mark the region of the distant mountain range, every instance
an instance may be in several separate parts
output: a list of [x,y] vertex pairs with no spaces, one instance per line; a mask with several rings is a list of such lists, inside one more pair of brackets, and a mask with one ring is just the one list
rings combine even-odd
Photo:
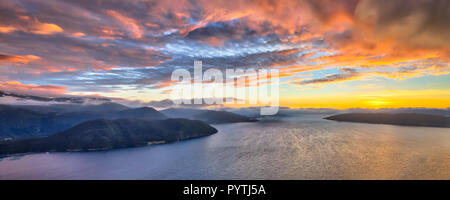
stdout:
[[204,110],[199,109],[179,108],[171,108],[160,111],[170,118],[186,118],[190,119],[201,120],[211,124],[236,123],[243,122],[253,122],[258,121],[254,118],[249,117],[241,115],[226,111]]
[[349,113],[345,114],[341,114],[327,117],[325,119],[337,121],[366,123],[379,124],[405,125],[410,126],[417,126],[440,127],[450,127],[450,117],[443,116],[437,115],[424,114],[414,113],[398,113],[394,114],[386,113]]
[[182,140],[210,135],[216,133],[216,129],[202,121],[182,119],[151,120],[135,119],[126,119],[110,120],[100,119],[98,120],[87,121],[65,131],[43,138],[8,141],[0,142],[0,154],[12,154],[34,152],[61,151],[80,151],[103,150],[117,148],[131,147],[179,141]]
[[184,108],[169,108],[167,109],[166,109],[159,111],[167,116],[167,117],[172,118],[188,118],[205,111],[200,109]]
[[192,116],[192,119],[195,119],[204,121],[208,123],[215,124],[231,123],[246,122],[254,122],[258,121],[254,118],[251,118],[246,116],[240,115],[230,112],[224,111],[220,111],[209,110],[198,113]]
[[72,113],[67,110],[64,112],[48,112],[49,106],[34,106],[31,110],[22,107],[0,106],[0,130],[0,138],[20,139],[38,137],[43,137],[65,130],[85,121],[97,119],[137,118],[141,119],[154,120],[166,119],[166,117],[161,113],[152,108],[143,107],[141,108],[130,108],[114,103],[106,103],[104,104],[87,106],[82,109],[77,108]]

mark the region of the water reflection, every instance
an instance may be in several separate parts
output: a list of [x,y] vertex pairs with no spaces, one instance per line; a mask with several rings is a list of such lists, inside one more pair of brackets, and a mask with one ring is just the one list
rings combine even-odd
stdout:
[[211,136],[177,143],[99,152],[79,153],[46,153],[4,158],[0,162],[0,179],[450,179],[450,129],[350,123],[341,123],[323,120],[321,115],[308,115],[288,118],[279,121],[217,125],[219,133]]

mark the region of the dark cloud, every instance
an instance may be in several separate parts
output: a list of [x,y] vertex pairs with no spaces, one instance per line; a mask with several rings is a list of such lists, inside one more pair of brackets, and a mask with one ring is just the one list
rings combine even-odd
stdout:
[[8,60],[14,57],[10,55],[0,54],[0,61],[4,60]]
[[332,18],[336,16],[337,13],[341,13],[341,12],[350,14],[354,13],[355,10],[360,0],[306,0],[306,1],[312,10],[314,15],[320,20],[325,23],[328,23]]
[[398,0],[394,1],[386,0],[363,0],[358,5],[355,12],[357,18],[365,22],[372,24],[375,32],[378,35],[394,37],[401,42],[411,45],[426,47],[439,47],[443,46],[450,47],[450,19],[450,1],[444,0]]
[[206,26],[195,29],[189,32],[186,36],[187,39],[202,41],[205,41],[213,44],[214,45],[221,45],[225,41],[231,39],[241,39],[249,37],[256,35],[257,32],[246,26],[245,21],[234,20],[230,21],[223,22],[225,21],[216,22],[207,24]]

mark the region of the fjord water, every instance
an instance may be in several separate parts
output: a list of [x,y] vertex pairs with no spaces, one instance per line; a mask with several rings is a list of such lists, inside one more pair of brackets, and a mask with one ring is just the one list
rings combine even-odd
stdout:
[[219,133],[206,137],[169,144],[95,152],[59,153],[43,153],[12,157],[0,158],[0,179],[450,179],[450,128],[415,127],[339,122],[323,120],[324,115],[300,115],[279,120],[265,120],[254,123],[243,123],[220,125],[213,125],[218,129]]

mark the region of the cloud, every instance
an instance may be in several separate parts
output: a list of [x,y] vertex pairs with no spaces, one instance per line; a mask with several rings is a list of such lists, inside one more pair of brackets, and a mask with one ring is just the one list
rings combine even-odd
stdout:
[[[450,48],[449,0],[399,0],[395,1],[379,0],[260,0],[256,1],[240,0],[192,0],[170,1],[148,0],[125,1],[101,0],[60,1],[12,0],[0,2],[0,82],[14,80],[35,85],[58,85],[67,87],[67,91],[86,92],[94,91],[102,93],[125,89],[135,92],[145,89],[171,91],[170,75],[174,69],[183,68],[192,71],[193,60],[202,60],[205,70],[211,68],[278,68],[281,77],[296,79],[299,73],[339,68],[349,69],[320,78],[315,72],[310,80],[303,80],[301,84],[323,84],[349,80],[356,80],[366,76],[383,76],[388,78],[401,79],[427,75],[449,74]],[[166,95],[170,92],[160,92]]]
[[14,31],[18,30],[14,27],[12,26],[0,26],[0,33],[8,33]]
[[44,35],[48,35],[53,34],[60,33],[64,32],[63,28],[54,23],[44,22],[40,20],[36,17],[28,14],[25,10],[19,8],[12,2],[2,2],[0,5],[0,10],[2,14],[0,14],[0,20],[2,25],[0,25],[0,33],[10,33],[20,31],[33,34]]
[[346,81],[353,80],[362,75],[355,70],[356,69],[347,68],[343,68],[340,70],[344,73],[338,74],[327,75],[326,77],[322,78],[307,80],[302,81],[297,84],[303,85],[316,84],[332,83]]
[[422,47],[450,47],[450,23],[448,19],[450,18],[450,2],[445,0],[400,0],[396,1],[380,0],[362,0],[357,6],[355,10],[355,18],[362,21],[362,23],[371,24],[375,35],[381,37],[392,37],[400,43],[413,46]]
[[63,29],[57,25],[49,23],[42,23],[36,20],[33,23],[30,27],[30,32],[36,34],[40,34],[45,35],[57,33],[63,32]]
[[202,27],[197,28],[189,32],[186,36],[187,39],[193,40],[204,41],[211,45],[220,46],[226,41],[232,39],[241,39],[248,38],[258,33],[249,27],[244,20],[233,20],[231,21],[222,21],[210,23]]
[[133,18],[130,18],[116,11],[112,10],[107,10],[106,13],[111,16],[115,19],[126,29],[127,29],[131,37],[136,38],[138,39],[142,37],[143,31],[142,29]]
[[27,63],[40,59],[40,57],[33,55],[23,55],[25,56],[17,55],[12,55],[0,54],[0,62],[20,63]]
[[44,85],[24,84],[20,83],[22,82],[14,81],[8,81],[6,82],[0,83],[0,90],[13,92],[17,92],[30,94],[41,95],[63,95],[65,92],[67,88],[66,87],[51,85]]

